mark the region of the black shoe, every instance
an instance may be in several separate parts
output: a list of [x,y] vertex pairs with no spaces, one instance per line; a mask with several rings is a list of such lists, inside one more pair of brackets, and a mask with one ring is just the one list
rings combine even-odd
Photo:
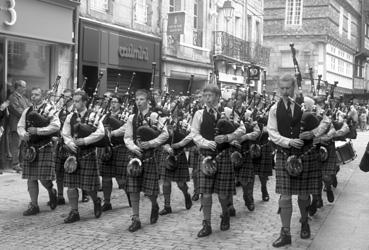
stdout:
[[192,201],[198,201],[199,199],[199,194],[195,193],[194,193],[192,197]]
[[68,224],[71,223],[75,222],[80,220],[80,216],[78,211],[76,210],[71,210],[68,216],[64,221],[64,223]]
[[221,231],[225,231],[229,230],[230,226],[230,217],[229,213],[226,213],[221,215],[221,220],[220,229]]
[[317,200],[317,205],[316,203],[317,207],[318,208],[322,208],[323,206],[323,201],[321,197],[319,197],[321,198]]
[[268,192],[266,188],[265,189],[264,191],[262,188],[262,200],[266,202],[269,201],[270,198]]
[[139,219],[137,218],[132,218],[132,223],[129,227],[128,229],[130,232],[134,232],[140,229],[141,229],[141,223]]
[[86,191],[82,190],[82,200],[80,200],[84,203],[88,202],[89,200],[89,199],[88,195]]
[[53,210],[57,207],[58,203],[57,193],[56,189],[53,188],[51,192],[50,194],[49,192],[49,200],[50,198],[49,205],[52,210]]
[[301,239],[306,239],[310,238],[310,229],[307,218],[305,221],[301,221],[300,219],[301,225],[301,230],[300,235]]
[[163,210],[160,211],[159,214],[160,215],[162,216],[165,215],[172,213],[172,210],[170,206],[164,206]]
[[250,211],[254,211],[255,209],[254,201],[253,198],[246,198],[245,201],[245,205],[248,209]]
[[65,201],[64,197],[58,197],[57,200],[57,204],[60,205],[65,205]]
[[331,186],[327,186],[326,189],[327,199],[330,203],[334,202],[334,194],[332,190]]
[[212,232],[212,230],[211,225],[209,221],[204,220],[203,223],[203,228],[199,231],[197,236],[200,237],[205,237],[211,234]]
[[111,203],[104,203],[101,209],[103,213],[104,212],[107,211],[112,210],[112,206]]
[[236,215],[236,211],[233,205],[229,205],[228,208],[228,212],[230,217],[235,217]]
[[98,197],[96,202],[94,202],[94,212],[95,218],[99,218],[101,216],[102,212],[101,199],[99,198]]
[[309,215],[312,216],[317,212],[317,200],[315,199],[313,199],[308,209]]
[[27,210],[23,212],[23,216],[29,216],[38,214],[40,211],[38,206],[36,206],[31,203],[30,203]]
[[187,210],[191,209],[192,206],[192,202],[191,197],[189,193],[188,193],[186,194],[185,195],[185,207]]
[[282,227],[281,232],[279,238],[273,242],[272,246],[276,248],[277,248],[292,244],[291,243],[291,236],[289,230],[287,233]]
[[335,188],[337,188],[338,182],[337,180],[337,176],[336,175],[332,175],[332,186]]
[[152,206],[150,220],[150,224],[155,224],[157,222],[159,214],[159,207],[157,203],[156,205]]

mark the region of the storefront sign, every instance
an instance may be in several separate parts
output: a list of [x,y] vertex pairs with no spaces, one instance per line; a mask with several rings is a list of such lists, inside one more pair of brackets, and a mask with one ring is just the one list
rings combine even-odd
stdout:
[[243,84],[244,82],[244,77],[242,76],[237,75],[227,74],[220,72],[219,73],[219,81],[224,82],[239,84]]
[[148,49],[149,48],[140,46],[136,47],[132,44],[128,45],[130,46],[120,46],[119,49],[119,57],[124,58],[128,58],[136,60],[145,61],[149,61],[149,56]]
[[170,35],[175,35],[184,34],[185,16],[185,12],[170,12],[172,13],[168,13],[168,19],[167,34]]
[[0,7],[0,10],[5,12],[9,17],[9,19],[5,21],[4,20],[4,24],[11,26],[15,24],[17,20],[17,14],[15,8],[15,0],[9,0],[5,1],[8,7]]

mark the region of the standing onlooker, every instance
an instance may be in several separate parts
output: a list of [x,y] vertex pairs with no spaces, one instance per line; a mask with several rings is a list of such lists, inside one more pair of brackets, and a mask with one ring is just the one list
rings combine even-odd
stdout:
[[362,131],[366,131],[367,115],[368,115],[367,111],[363,105],[361,109],[360,120],[360,127]]
[[10,148],[12,155],[12,160],[13,170],[20,171],[21,169],[19,165],[19,151],[20,143],[19,136],[17,132],[17,125],[20,118],[23,112],[26,108],[30,106],[29,100],[24,96],[26,89],[26,82],[22,80],[17,80],[14,84],[14,91],[9,97],[9,103],[10,101],[9,110],[9,122],[10,144]]

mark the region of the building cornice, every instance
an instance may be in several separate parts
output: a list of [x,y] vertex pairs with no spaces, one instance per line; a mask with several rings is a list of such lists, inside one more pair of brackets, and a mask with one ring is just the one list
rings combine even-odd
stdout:
[[163,55],[162,58],[163,62],[167,62],[172,63],[184,65],[195,67],[199,67],[209,69],[213,69],[213,67],[212,63],[206,63],[195,61],[183,59],[171,57],[172,56]]

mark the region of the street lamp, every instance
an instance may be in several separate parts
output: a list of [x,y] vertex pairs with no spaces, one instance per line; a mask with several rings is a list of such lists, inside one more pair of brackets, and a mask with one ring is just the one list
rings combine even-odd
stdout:
[[234,12],[234,7],[232,5],[232,1],[228,0],[224,2],[223,7],[224,16],[227,22],[226,31],[228,34],[228,24],[230,20],[233,16]]

